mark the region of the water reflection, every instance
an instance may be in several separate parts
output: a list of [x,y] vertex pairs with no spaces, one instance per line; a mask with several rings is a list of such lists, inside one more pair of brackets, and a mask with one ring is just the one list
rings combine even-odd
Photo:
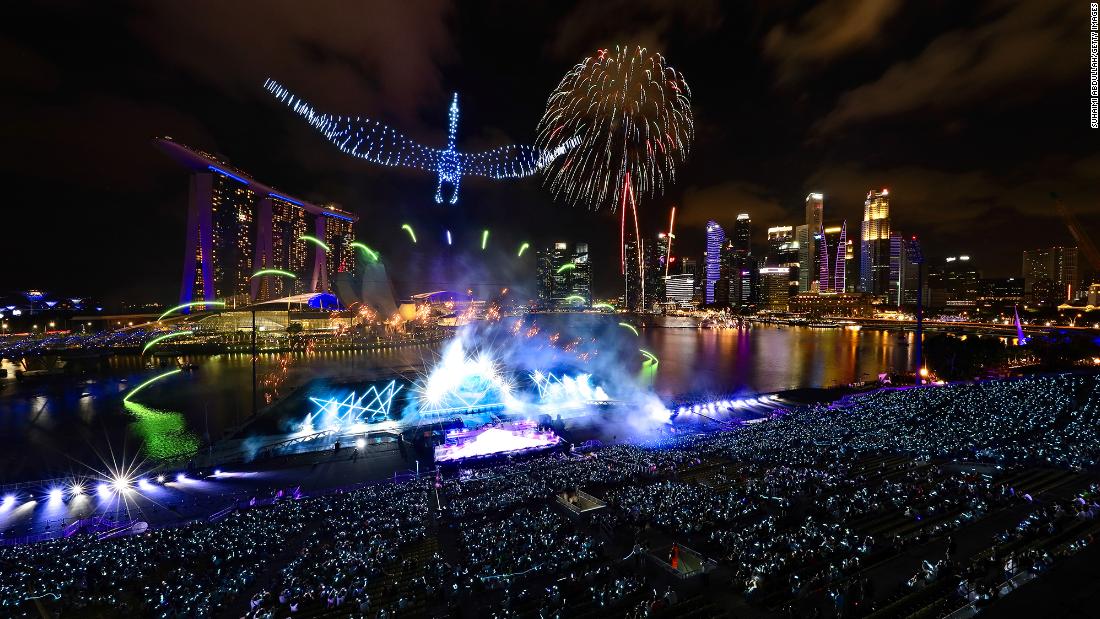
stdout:
[[[194,450],[206,436],[216,439],[251,415],[251,357],[243,352],[199,357],[151,359],[133,355],[83,361],[62,379],[31,383],[17,383],[11,370],[0,392],[0,482],[21,478],[36,478],[76,461],[96,462],[95,452],[104,453],[135,440],[150,458],[164,458]],[[631,356],[632,373],[666,399],[691,394],[735,394],[843,384],[875,378],[882,371],[913,371],[913,334],[874,330],[824,329],[759,325],[749,329],[642,328],[639,338],[611,323],[613,331],[620,331],[632,350],[645,347],[661,361],[648,367],[640,356]],[[437,344],[366,352],[318,351],[311,354],[260,354],[258,377],[277,375],[279,395],[293,397],[296,388],[319,376],[332,381],[381,379],[422,366],[437,358]],[[139,395],[140,403],[123,404],[122,397],[141,382],[179,363],[196,363],[199,369],[150,386]],[[550,334],[578,317],[537,316],[526,320]],[[3,360],[0,365],[12,370],[24,364]],[[618,321],[615,317],[593,316],[589,320]],[[36,367],[52,363],[39,359]]]

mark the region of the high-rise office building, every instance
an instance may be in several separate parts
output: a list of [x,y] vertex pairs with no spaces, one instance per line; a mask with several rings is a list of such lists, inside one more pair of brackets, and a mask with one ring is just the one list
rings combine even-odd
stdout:
[[[1051,247],[1024,251],[1022,274],[1024,281],[1026,301],[1043,302],[1058,304],[1068,299],[1078,298],[1082,292],[1078,275],[1078,247],[1055,246]],[[1038,299],[1033,290],[1036,283],[1043,281],[1044,299]],[[1047,290],[1054,290],[1048,294]]]
[[976,308],[981,276],[970,256],[966,255],[958,255],[945,258],[943,270],[943,284],[945,299],[945,307],[950,310],[966,311]]
[[664,278],[664,287],[665,295],[664,300],[666,303],[675,304],[680,307],[687,307],[692,304],[694,297],[694,290],[695,280],[694,273],[679,273],[670,275]]
[[977,301],[977,308],[982,314],[987,316],[1010,315],[1016,307],[1022,304],[1024,296],[1024,283],[1021,277],[1010,277],[1008,278],[984,278],[980,280]]
[[589,247],[587,243],[575,243],[571,262],[575,265],[571,272],[570,294],[584,298],[584,306],[591,306],[592,302],[591,281],[591,265],[589,253]]
[[813,283],[818,281],[819,275],[818,259],[819,253],[815,238],[823,226],[823,193],[811,193],[807,195],[805,206],[805,224],[796,228],[796,240],[799,244],[800,257],[799,284],[799,291],[804,292],[811,291],[814,287]]
[[715,294],[714,287],[722,275],[722,250],[725,243],[725,236],[722,227],[716,222],[712,220],[707,222],[706,231],[706,245],[704,291],[704,298],[707,305],[715,304]]
[[733,251],[747,254],[751,252],[751,219],[748,213],[742,213],[737,215],[729,241]]
[[842,221],[838,224],[826,224],[814,238],[818,251],[818,292],[845,292],[846,288],[848,243],[847,244],[846,222]]
[[644,246],[637,239],[633,239],[624,244],[625,263],[623,307],[631,311],[639,311],[645,308],[645,283],[643,277]]
[[889,192],[885,188],[880,191],[869,190],[865,203],[860,239],[860,291],[877,296],[883,296],[887,293],[889,284],[890,234],[889,203]]
[[[350,249],[356,217],[333,206],[323,207],[294,198],[258,181],[214,155],[189,148],[166,138],[154,141],[159,148],[191,171],[181,302],[223,300],[237,303],[274,298],[290,293],[333,290],[332,275],[338,272],[354,273],[358,259]],[[303,233],[337,242],[336,252],[326,252],[322,249],[311,252],[302,239]],[[293,284],[274,275],[253,278],[254,272],[268,268],[286,270],[297,276]]]
[[544,308],[552,307],[553,290],[555,271],[553,267],[556,243],[555,246],[544,248],[537,251],[536,258],[536,274],[537,280],[536,284],[538,305]]
[[[537,284],[539,305],[557,309],[590,306],[592,301],[591,292],[591,268],[588,245],[584,243],[576,243],[570,252],[568,243],[559,241],[546,248],[539,251],[537,255]],[[577,301],[578,295],[584,301]]]
[[759,284],[760,292],[758,306],[761,309],[778,312],[783,312],[787,311],[790,294],[790,284],[791,278],[790,267],[764,267],[759,269]]
[[645,276],[645,308],[652,308],[657,304],[665,302],[665,279],[666,271],[671,272],[670,265],[666,265],[666,261],[670,258],[669,253],[669,237],[667,233],[662,232],[658,234],[655,242],[647,243],[644,248]]
[[788,267],[792,288],[789,295],[794,295],[799,291],[800,263],[799,253],[801,248],[797,239],[794,226],[779,226],[768,228],[768,253],[763,264],[768,267]]
[[921,281],[922,273],[918,261],[920,257],[919,245],[915,237],[908,238],[897,232],[893,232],[890,239],[891,247],[889,269],[889,283],[887,293],[887,303],[899,307],[916,307],[918,300],[918,296],[924,288]]
[[796,240],[793,226],[778,226],[767,228],[767,240],[768,248],[765,263],[769,266],[796,266],[799,260],[798,253],[799,246]]

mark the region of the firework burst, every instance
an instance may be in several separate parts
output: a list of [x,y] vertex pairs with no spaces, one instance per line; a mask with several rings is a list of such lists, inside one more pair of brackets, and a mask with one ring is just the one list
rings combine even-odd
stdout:
[[573,67],[565,76],[551,95],[538,128],[537,147],[544,152],[567,150],[566,154],[550,163],[545,170],[545,179],[556,199],[573,204],[585,203],[592,208],[618,208],[629,191],[632,199],[659,195],[674,180],[676,168],[687,157],[693,138],[693,120],[690,90],[681,73],[666,64],[664,57],[640,47],[617,47],[613,50],[604,49]]

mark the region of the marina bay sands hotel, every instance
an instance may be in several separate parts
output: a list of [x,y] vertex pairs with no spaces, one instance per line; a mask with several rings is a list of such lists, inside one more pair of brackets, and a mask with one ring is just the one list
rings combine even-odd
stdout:
[[[193,149],[165,137],[154,140],[158,148],[191,171],[183,276],[180,292],[180,303],[217,299],[236,305],[314,292],[331,292],[339,273],[354,276],[357,264],[355,248],[350,245],[355,240],[353,227],[357,217],[332,205],[321,206],[293,197],[259,181],[214,155]],[[296,278],[274,275],[252,276],[261,269],[276,269],[293,273]],[[328,251],[318,243],[308,242],[302,236],[311,236],[323,242]]]

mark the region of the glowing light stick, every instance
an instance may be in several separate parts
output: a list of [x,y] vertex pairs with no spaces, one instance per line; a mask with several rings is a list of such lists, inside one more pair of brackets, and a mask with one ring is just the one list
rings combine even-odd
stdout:
[[564,298],[565,302],[573,301],[577,301],[582,303],[586,301],[585,297],[578,295],[570,295]]
[[659,364],[659,359],[649,351],[643,349],[639,349],[639,352],[645,357],[647,361],[651,362],[655,365]]
[[131,398],[144,388],[153,383],[172,375],[180,373],[182,369],[175,369],[149,379],[139,385],[129,392],[123,399],[124,402],[128,402]]
[[485,250],[487,245],[487,241],[489,236],[489,230],[487,229],[483,231],[481,245],[481,250]]
[[520,246],[520,247],[517,254],[517,257],[522,257],[523,253],[530,247],[529,243],[525,242]]
[[293,278],[297,277],[295,274],[284,270],[276,269],[263,269],[254,273],[251,278],[259,277],[269,275],[274,275]]
[[184,303],[169,309],[159,316],[157,320],[161,320],[170,314],[179,310],[200,305],[204,305],[225,306],[225,302],[219,301],[195,301],[197,302]]
[[414,244],[418,242],[417,241],[415,233],[413,229],[410,225],[406,223],[400,227],[407,232],[411,238],[411,239]]
[[187,331],[182,331],[170,333],[156,337],[147,343],[144,347],[142,353],[143,354],[150,348],[158,343],[167,339],[188,335],[190,335],[194,332],[189,330]]
[[576,263],[566,263],[557,269],[557,273],[560,274],[568,270],[572,270],[576,268]]
[[610,304],[606,303],[597,303],[592,306],[593,309],[606,309],[614,311],[614,306]]
[[638,331],[632,324],[624,322],[619,322],[618,324],[623,327],[629,330],[636,336],[640,336]]
[[330,252],[330,247],[325,243],[321,240],[313,236],[309,235],[302,235],[299,239],[311,242],[319,246],[326,252]]
[[379,253],[373,250],[363,243],[358,241],[354,241],[350,243],[350,246],[358,248],[365,252],[372,261],[377,261],[379,258]]
[[450,230],[446,230],[446,238],[448,246],[452,245],[452,237],[451,232]]

